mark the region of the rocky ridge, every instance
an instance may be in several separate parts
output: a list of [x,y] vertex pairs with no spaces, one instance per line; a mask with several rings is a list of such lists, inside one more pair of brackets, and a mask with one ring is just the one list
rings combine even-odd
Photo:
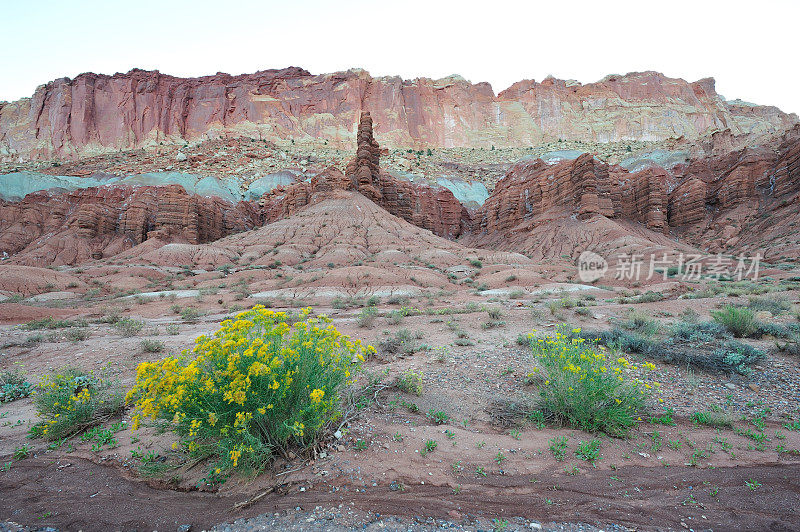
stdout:
[[379,124],[376,132],[388,148],[527,146],[558,139],[600,142],[626,141],[656,141],[683,137],[691,140],[716,131],[730,130],[731,136],[777,134],[797,123],[797,116],[772,107],[728,102],[716,93],[713,78],[691,83],[652,71],[609,76],[596,83],[582,84],[568,80],[521,81],[496,95],[488,83],[471,83],[456,75],[438,80],[424,78],[374,77],[360,69],[315,76],[298,67],[234,76],[222,73],[196,78],[180,78],[153,71],[135,70],[110,76],[85,72],[74,79],[62,78],[40,86],[31,98],[0,103],[0,158],[10,161],[58,158],[75,158],[144,147],[148,148],[228,137],[241,137],[273,141],[312,141],[319,139],[339,147],[351,144],[361,112],[369,111]]

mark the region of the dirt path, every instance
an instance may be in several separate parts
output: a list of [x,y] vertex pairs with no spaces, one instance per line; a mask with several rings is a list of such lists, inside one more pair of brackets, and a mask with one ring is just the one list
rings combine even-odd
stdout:
[[[335,490],[270,494],[244,510],[233,511],[233,505],[247,498],[157,489],[135,479],[127,478],[118,469],[71,457],[58,460],[26,459],[0,474],[0,519],[34,527],[51,526],[64,530],[160,529],[172,530],[189,523],[197,530],[240,518],[296,508],[309,509],[353,503],[355,509],[403,517],[472,518],[503,518],[522,517],[543,522],[617,523],[638,528],[679,528],[727,530],[797,530],[800,526],[800,464],[705,469],[678,467],[662,468],[620,467],[610,481],[608,471],[593,470],[575,477],[554,471],[534,479],[518,476],[492,476],[464,484],[457,495],[448,487],[423,485],[405,486],[396,491],[381,485],[363,492],[342,484]],[[753,491],[745,483],[752,479],[762,484]],[[716,497],[709,493],[716,487]]]

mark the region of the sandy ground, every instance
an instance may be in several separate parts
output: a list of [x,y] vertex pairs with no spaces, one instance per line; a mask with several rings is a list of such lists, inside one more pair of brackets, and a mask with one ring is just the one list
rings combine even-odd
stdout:
[[[598,437],[567,428],[539,428],[498,418],[493,408],[497,401],[524,400],[535,395],[535,388],[523,380],[533,355],[514,340],[531,330],[552,331],[558,322],[598,329],[633,306],[616,303],[613,290],[596,290],[590,316],[576,314],[572,308],[549,312],[548,301],[560,301],[568,292],[528,294],[518,299],[487,297],[460,290],[437,299],[417,298],[405,303],[431,313],[405,317],[399,324],[380,316],[369,328],[358,326],[358,309],[318,305],[316,311],[330,314],[339,330],[375,344],[405,328],[419,335],[419,351],[407,354],[380,353],[368,362],[367,371],[393,376],[410,367],[425,373],[422,397],[409,396],[390,386],[338,439],[330,438],[315,461],[276,462],[273,469],[255,478],[234,477],[215,493],[202,486],[202,467],[194,467],[182,453],[171,450],[172,436],[147,429],[118,431],[119,447],[97,451],[78,440],[57,449],[47,449],[47,442],[25,438],[36,415],[30,398],[1,406],[0,451],[2,458],[0,518],[28,527],[53,526],[63,530],[168,529],[188,524],[197,529],[246,530],[285,528],[332,530],[358,525],[423,530],[439,527],[492,528],[507,521],[509,529],[581,523],[603,527],[790,530],[799,527],[798,454],[776,452],[777,446],[800,450],[800,432],[785,430],[782,424],[796,417],[800,391],[797,360],[774,351],[748,376],[696,372],[661,363],[652,378],[664,382],[663,400],[677,412],[675,427],[642,423],[626,441],[601,436],[601,459],[591,465],[573,455],[578,442]],[[87,340],[69,341],[65,329],[45,330],[43,339],[32,344],[27,338],[40,333],[9,324],[0,327],[3,368],[18,367],[32,379],[62,366],[104,368],[126,388],[132,384],[137,363],[160,355],[143,353],[139,343],[146,338],[162,340],[170,354],[191,346],[196,335],[212,332],[225,314],[221,306],[239,304],[227,288],[218,293],[190,300],[205,314],[195,322],[185,322],[169,308],[184,300],[155,297],[133,301],[125,296],[99,302],[82,302],[73,309],[56,309],[55,315],[84,316],[89,322]],[[771,408],[765,431],[771,439],[762,451],[736,431],[695,426],[688,418],[692,412],[705,410],[713,403],[733,415],[736,429],[750,426],[748,420],[764,407]],[[718,298],[668,300],[635,306],[642,311],[662,314],[665,327],[689,306],[702,316],[721,302]],[[127,338],[97,317],[116,312],[142,319],[147,324],[139,335]],[[131,455],[133,449],[154,450],[170,467],[166,473],[147,478]],[[558,462],[548,448],[551,438],[568,437],[567,459]],[[451,417],[448,425],[436,425],[423,414],[430,409],[443,410]],[[503,325],[484,329],[490,319],[481,306],[501,310]],[[30,446],[31,457],[16,462],[9,456],[22,445]],[[271,488],[276,489],[241,510],[233,507]],[[426,455],[420,452],[428,439],[439,442],[436,450]],[[22,317],[48,313],[49,308],[40,304]],[[386,315],[400,305],[380,304],[379,313]],[[356,450],[356,439],[367,442],[366,450]],[[177,334],[166,334],[170,323],[178,328]],[[747,487],[750,480],[761,484],[754,491]],[[434,315],[436,309],[462,313]],[[461,335],[472,345],[456,345]],[[419,414],[402,404],[416,403]]]

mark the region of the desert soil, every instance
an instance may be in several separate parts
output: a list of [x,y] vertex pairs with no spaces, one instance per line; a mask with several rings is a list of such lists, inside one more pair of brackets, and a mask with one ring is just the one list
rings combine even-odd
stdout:
[[[663,402],[675,410],[676,426],[641,423],[628,439],[615,439],[557,427],[540,428],[503,414],[502,406],[535,398],[536,386],[524,383],[533,355],[515,339],[533,330],[552,332],[559,323],[596,330],[624,316],[632,308],[656,317],[667,326],[689,307],[702,318],[722,302],[746,302],[746,298],[668,299],[636,305],[618,303],[619,290],[608,286],[567,293],[568,285],[527,288],[523,296],[485,296],[459,289],[377,306],[380,316],[367,326],[357,320],[360,309],[315,305],[316,312],[329,314],[339,330],[379,346],[403,328],[411,332],[415,344],[404,352],[382,349],[367,363],[367,371],[392,377],[410,368],[425,373],[422,397],[409,396],[388,384],[362,414],[325,442],[316,458],[276,462],[272,469],[256,477],[233,477],[216,490],[203,483],[204,470],[171,446],[172,436],[147,429],[118,431],[119,446],[95,451],[77,438],[57,448],[25,436],[37,417],[30,397],[1,406],[0,449],[5,466],[0,474],[0,516],[9,530],[51,527],[63,530],[158,529],[270,530],[279,529],[338,530],[356,526],[371,530],[514,529],[590,530],[597,528],[790,530],[800,528],[800,456],[775,449],[800,449],[800,433],[782,427],[796,418],[800,388],[797,358],[781,355],[766,339],[756,343],[770,354],[750,375],[709,373],[661,363],[652,378],[663,382]],[[211,333],[230,310],[249,304],[226,287],[213,294],[188,299],[115,297],[100,301],[80,300],[56,309],[52,303],[0,304],[6,324],[0,327],[3,368],[21,367],[32,379],[60,367],[104,368],[126,388],[132,385],[137,363],[162,355],[142,353],[142,338],[163,340],[166,354],[190,347],[196,335]],[[765,431],[771,440],[760,450],[734,429],[697,426],[688,419],[693,412],[708,410],[713,404],[730,415],[739,429],[749,428],[752,417],[769,407]],[[37,342],[18,324],[41,315],[88,319],[88,339],[69,341],[64,330],[47,331]],[[98,318],[111,313],[133,316],[147,324],[138,336],[126,337]],[[150,477],[130,452],[135,449],[154,451],[169,468]],[[597,437],[601,440],[601,459],[591,464],[574,456],[578,442]],[[565,307],[551,312],[548,303],[571,297],[585,300],[588,316]],[[568,437],[567,458],[558,462],[549,449],[551,438]],[[198,320],[183,320],[170,307],[190,302],[202,313]],[[390,313],[403,305],[428,312],[392,320]],[[439,426],[424,415],[431,409],[445,411],[451,420]],[[32,449],[28,458],[15,461],[10,455],[23,444]],[[500,310],[503,322],[489,327],[488,307]],[[420,452],[426,440],[437,440],[438,449],[426,455]],[[782,295],[796,301],[797,292],[789,289]],[[178,328],[177,334],[166,334],[170,323]],[[203,273],[190,279],[203,283]],[[661,410],[654,398],[650,409]]]

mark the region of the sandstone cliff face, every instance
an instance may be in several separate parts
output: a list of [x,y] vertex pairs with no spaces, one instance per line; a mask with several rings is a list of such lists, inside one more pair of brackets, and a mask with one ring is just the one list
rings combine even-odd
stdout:
[[20,202],[0,202],[0,253],[7,253],[11,263],[31,265],[51,265],[74,264],[115,254],[151,238],[197,244],[213,241],[229,234],[250,229],[260,224],[261,217],[255,206],[245,202],[234,205],[220,198],[189,195],[179,184],[160,187],[146,186],[139,187],[121,186],[94,187],[56,195],[40,192],[28,195]]
[[496,96],[488,83],[473,84],[457,76],[436,80],[421,78],[409,81],[396,77],[374,78],[362,69],[314,76],[297,67],[238,76],[222,74],[197,78],[179,78],[152,71],[137,70],[112,76],[84,73],[73,80],[63,78],[39,87],[32,98],[0,104],[0,157],[10,160],[34,158],[73,157],[226,136],[276,140],[324,139],[334,146],[346,147],[353,141],[361,111],[369,111],[378,124],[376,132],[387,147],[524,146],[547,139],[565,138],[591,141],[656,140],[682,136],[690,140],[714,130],[730,130],[732,135],[781,132],[797,122],[797,116],[784,114],[775,108],[725,102],[715,91],[713,79],[690,83],[651,72],[609,77],[598,83],[585,84],[548,78],[540,83],[523,80]]

